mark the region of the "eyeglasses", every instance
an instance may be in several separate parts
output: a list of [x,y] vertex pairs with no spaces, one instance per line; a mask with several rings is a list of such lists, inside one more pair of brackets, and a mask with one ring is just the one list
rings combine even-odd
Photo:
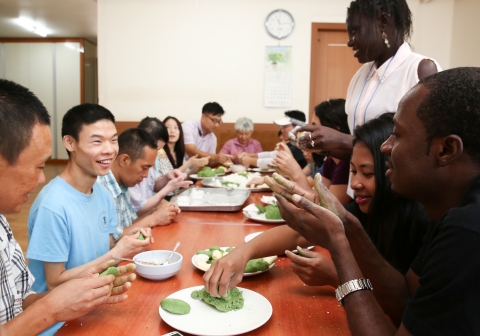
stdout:
[[219,125],[223,123],[222,119],[219,119],[213,118],[205,114],[206,117],[212,121],[214,125],[218,125],[217,124]]

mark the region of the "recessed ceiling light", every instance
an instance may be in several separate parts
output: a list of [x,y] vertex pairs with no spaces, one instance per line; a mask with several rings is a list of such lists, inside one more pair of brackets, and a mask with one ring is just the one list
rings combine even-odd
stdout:
[[47,31],[43,28],[39,27],[34,23],[31,20],[23,18],[19,18],[15,20],[16,23],[21,26],[30,31],[43,37],[46,37],[47,35]]

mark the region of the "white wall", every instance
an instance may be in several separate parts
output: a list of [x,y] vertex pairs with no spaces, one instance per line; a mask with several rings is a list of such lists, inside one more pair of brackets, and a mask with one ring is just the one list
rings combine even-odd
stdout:
[[450,52],[452,45],[452,31],[454,6],[457,1],[453,0],[431,0],[431,2],[426,2],[420,3],[419,0],[406,0],[412,13],[413,19],[413,34],[411,40],[412,46],[415,52],[434,58],[439,62],[443,69],[450,68],[451,59]]
[[[203,104],[209,101],[218,101],[226,111],[224,121],[233,122],[240,116],[247,116],[260,123],[269,123],[283,113],[284,108],[267,108],[263,106],[264,83],[263,60],[265,46],[278,44],[265,31],[264,22],[267,15],[274,9],[281,8],[291,12],[296,22],[294,33],[280,44],[293,47],[293,98],[292,108],[307,112],[309,102],[311,22],[344,22],[350,0],[174,0],[98,0],[99,102],[113,112],[119,121],[136,121],[148,115],[162,118],[168,115],[174,115],[183,120],[199,118]],[[455,3],[468,0],[433,0],[427,3],[421,3],[417,0],[408,0],[413,15],[414,31],[411,42],[416,52],[435,58],[445,70],[450,67],[451,59],[457,57],[451,53]],[[471,37],[475,38],[474,32],[470,31]]]
[[478,21],[480,17],[480,0],[456,0],[453,16],[454,25],[453,26],[452,37],[451,60],[451,67],[468,66],[475,66],[480,67],[480,37],[478,37]]
[[293,34],[280,44],[293,47],[293,108],[307,111],[309,102],[311,23],[320,20],[344,22],[348,0],[297,0],[293,1],[217,0],[135,0],[98,0],[99,97],[100,102],[112,111],[119,121],[136,121],[147,115],[163,117],[173,114],[182,120],[199,119],[202,106],[209,101],[218,101],[226,111],[224,121],[233,122],[240,116],[248,116],[258,122],[270,123],[273,119],[283,115],[284,108],[263,108],[264,80],[263,61],[265,46],[277,45],[277,41],[267,35],[264,26],[265,17],[274,9],[281,8],[290,12],[294,17],[296,24]]

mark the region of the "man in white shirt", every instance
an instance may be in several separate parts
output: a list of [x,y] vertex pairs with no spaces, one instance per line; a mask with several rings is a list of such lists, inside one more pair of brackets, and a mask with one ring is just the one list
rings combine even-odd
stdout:
[[215,102],[211,102],[204,105],[202,109],[202,116],[200,121],[197,120],[187,121],[182,124],[184,136],[185,149],[187,158],[191,156],[198,155],[198,157],[209,157],[209,166],[215,167],[219,165],[229,165],[234,157],[227,154],[216,154],[217,138],[213,132],[219,127],[222,122],[222,117],[225,113],[221,105]]

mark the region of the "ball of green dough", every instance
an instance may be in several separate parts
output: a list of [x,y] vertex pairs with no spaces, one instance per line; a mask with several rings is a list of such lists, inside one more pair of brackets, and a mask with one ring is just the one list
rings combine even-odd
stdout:
[[184,315],[189,313],[191,308],[189,304],[183,300],[171,298],[167,298],[162,300],[160,304],[162,308],[163,309],[171,313],[180,315]]
[[101,273],[100,272],[99,276],[103,276],[110,275],[110,274],[115,276],[115,277],[119,275],[119,273],[117,267],[111,266],[113,267],[110,267]]

